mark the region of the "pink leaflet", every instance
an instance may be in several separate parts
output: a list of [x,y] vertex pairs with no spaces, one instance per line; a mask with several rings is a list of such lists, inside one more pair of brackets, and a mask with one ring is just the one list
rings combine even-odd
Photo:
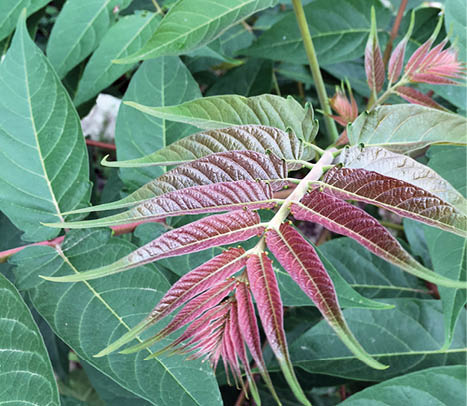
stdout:
[[276,355],[278,359],[284,361],[288,359],[287,345],[283,325],[283,308],[275,273],[273,269],[271,261],[264,252],[259,255],[254,254],[250,256],[247,262],[247,272],[251,290],[256,301],[258,311],[263,327],[265,333],[272,350]]
[[326,320],[331,324],[343,324],[343,316],[340,309],[333,283],[321,262],[313,246],[306,241],[291,225],[285,223],[280,226],[279,231],[269,229],[266,233],[266,238],[267,246],[292,278],[300,287],[312,300],[323,315]]
[[200,293],[232,275],[243,267],[246,263],[245,249],[241,248],[231,248],[191,271],[178,280],[163,297],[151,313],[149,317],[155,322],[166,316],[179,307]]
[[430,97],[423,93],[413,88],[404,86],[399,86],[396,90],[397,94],[402,98],[410,102],[410,103],[417,104],[425,106],[442,110],[443,108]]
[[388,65],[388,79],[392,84],[399,78],[402,71],[404,59],[407,43],[407,39],[405,38],[401,40],[393,51],[390,57]]

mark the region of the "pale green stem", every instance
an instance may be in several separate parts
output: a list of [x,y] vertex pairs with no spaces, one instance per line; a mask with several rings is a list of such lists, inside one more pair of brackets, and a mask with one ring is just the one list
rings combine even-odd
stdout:
[[304,45],[318,97],[321,107],[324,113],[324,121],[328,135],[333,143],[338,139],[338,132],[334,120],[330,117],[332,114],[327,94],[321,73],[318,61],[310,33],[301,1],[302,0],[292,0],[292,3]]

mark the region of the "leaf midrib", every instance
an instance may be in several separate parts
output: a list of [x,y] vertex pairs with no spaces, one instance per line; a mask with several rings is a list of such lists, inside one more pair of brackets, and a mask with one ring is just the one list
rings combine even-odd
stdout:
[[[125,322],[122,318],[102,297],[90,284],[88,281],[82,281],[95,297],[101,302],[118,321],[122,325],[130,332],[131,329]],[[176,377],[172,372],[160,359],[156,357],[155,359],[164,369],[167,373],[183,390],[197,405],[202,406],[191,394]],[[64,253],[59,246],[56,246],[55,249],[57,253],[63,260],[73,271],[76,274],[81,273],[77,270]],[[144,342],[137,335],[136,339],[141,343]],[[148,348],[145,349],[152,355],[152,351]],[[126,389],[133,393],[135,393],[130,389],[125,387]],[[148,399],[147,400],[152,403],[152,400]],[[134,395],[141,396],[141,394],[136,394]],[[119,384],[123,386],[123,383],[119,383]]]

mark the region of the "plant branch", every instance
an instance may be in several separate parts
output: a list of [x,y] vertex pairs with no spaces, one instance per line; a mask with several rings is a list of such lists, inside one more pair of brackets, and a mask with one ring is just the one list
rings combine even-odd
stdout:
[[399,7],[398,12],[396,17],[391,31],[389,40],[386,46],[383,57],[383,62],[385,67],[387,66],[392,50],[394,41],[398,33],[401,21],[403,17],[408,1],[409,0],[402,0]]
[[86,145],[108,150],[114,151],[116,150],[116,146],[113,144],[96,141],[88,139],[85,140],[86,144]]
[[302,37],[309,64],[321,107],[324,113],[324,119],[327,132],[331,139],[331,143],[334,143],[338,137],[338,132],[334,121],[330,116],[332,114],[327,94],[314,47],[306,19],[301,0],[292,0],[293,6],[297,21]]
[[[65,236],[61,236],[54,239],[25,245],[0,252],[0,263],[5,263],[8,259],[8,258],[24,249],[25,248],[35,246],[51,246],[49,247],[59,246],[64,240]],[[113,226],[109,227],[113,230],[113,235],[116,236],[133,232],[138,225],[148,222],[162,222],[161,220],[153,221],[149,221],[142,221],[128,224]]]

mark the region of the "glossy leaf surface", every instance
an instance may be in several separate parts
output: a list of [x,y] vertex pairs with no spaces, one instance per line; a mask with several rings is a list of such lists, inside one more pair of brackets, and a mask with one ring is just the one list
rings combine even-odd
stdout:
[[350,144],[354,145],[362,143],[366,146],[381,146],[392,151],[404,153],[423,148],[431,144],[443,143],[448,144],[466,144],[465,134],[467,130],[467,120],[462,116],[418,105],[392,105],[376,107],[371,113],[363,112],[354,123],[349,126],[348,133]]
[[247,209],[251,210],[272,208],[278,204],[272,197],[272,190],[269,184],[252,181],[235,181],[201,186],[197,186],[167,193],[159,197],[147,201],[125,212],[111,216],[93,220],[75,222],[46,224],[48,226],[72,228],[100,227],[151,220],[159,220],[173,216],[189,215]]
[[[80,210],[76,212],[99,211],[134,206],[142,202],[167,193],[196,186],[243,180],[253,181],[258,180],[279,180],[285,177],[287,173],[287,167],[285,162],[271,154],[267,155],[250,151],[234,151],[223,153],[217,153],[180,166],[168,172],[143,186],[125,198],[118,201]],[[281,188],[281,182],[271,184],[274,190]]]
[[260,218],[256,212],[244,211],[234,211],[228,213],[210,216],[170,231],[166,233],[128,255],[109,265],[78,274],[55,278],[43,277],[47,279],[55,281],[68,282],[93,279],[102,277],[137,267],[157,260],[204,250],[213,247],[243,241],[261,233],[265,227],[260,225]]
[[170,286],[166,279],[152,265],[148,265],[132,274],[124,273],[98,281],[71,284],[41,283],[40,274],[56,276],[84,271],[100,265],[105,265],[131,252],[136,246],[120,238],[110,238],[110,230],[70,231],[59,253],[51,247],[31,247],[14,256],[14,263],[18,265],[15,272],[20,290],[26,290],[34,306],[53,328],[54,332],[70,346],[77,355],[108,376],[123,387],[151,404],[167,406],[177,405],[182,406],[218,406],[221,400],[216,381],[209,367],[197,361],[187,363],[184,357],[158,358],[144,362],[144,357],[152,353],[130,355],[112,354],[104,358],[95,358],[95,354],[140,321],[153,308]]
[[[0,274],[0,329],[2,333],[0,337],[0,362],[1,368],[0,381],[1,395],[0,404],[8,405],[31,404],[56,406],[60,405],[57,386],[46,348],[38,328],[26,304],[17,290],[4,276]],[[22,385],[27,381],[27,386]]]
[[435,170],[405,155],[399,154],[380,147],[367,147],[353,146],[355,147],[345,148],[338,158],[338,162],[343,164],[345,167],[357,169],[361,168],[404,181],[430,192],[454,206],[460,211],[465,213],[467,210],[467,202],[463,196],[445,179],[438,174]]
[[144,47],[134,54],[119,60],[118,63],[131,63],[164,55],[176,55],[183,54],[201,47],[215,39],[227,29],[256,12],[276,4],[278,0],[219,0],[214,2],[209,0],[181,0],[175,4],[164,18],[161,24],[152,37]]
[[25,12],[19,21],[11,46],[0,67],[0,160],[0,208],[18,228],[25,232],[24,240],[39,241],[57,236],[57,230],[43,227],[40,222],[63,221],[64,212],[88,204],[90,188],[87,152],[78,116],[65,89],[42,52],[30,39],[25,22]]
[[309,148],[305,148],[298,138],[292,133],[287,133],[276,128],[259,125],[244,125],[200,132],[183,138],[166,147],[141,158],[125,161],[119,161],[115,162],[103,161],[104,166],[121,167],[135,167],[176,165],[201,158],[210,154],[237,150],[241,151],[248,150],[264,153],[271,152],[279,158],[308,160],[313,157],[313,153]]
[[323,316],[335,331],[339,337],[361,361],[377,369],[384,369],[385,366],[377,362],[362,348],[349,329],[341,311],[333,283],[312,245],[307,242],[292,225],[285,223],[280,226],[279,230],[268,230],[266,234],[267,246],[292,278],[313,301]]
[[375,254],[396,265],[408,272],[429,281],[446,286],[463,288],[467,287],[465,283],[445,278],[424,267],[412,258],[402,247],[399,243],[378,221],[361,209],[328,194],[315,190],[304,197],[300,203],[292,203],[291,211],[295,219],[316,222],[323,225],[331,231],[353,238]]
[[163,107],[156,107],[146,106],[131,102],[127,102],[128,105],[150,115],[172,121],[182,122],[196,126],[202,129],[215,129],[238,125],[253,124],[274,127],[284,131],[290,128],[298,138],[311,142],[317,133],[317,124],[314,119],[313,111],[311,105],[307,104],[304,109],[293,97],[284,98],[273,95],[264,95],[247,98],[235,95],[223,95],[206,97],[183,103],[179,105]]
[[391,211],[401,216],[410,218],[465,237],[467,233],[467,217],[452,206],[430,193],[409,183],[374,172],[363,169],[351,169],[334,167],[325,174],[323,181],[332,187],[328,189],[324,186],[325,192],[341,198],[361,201],[379,206]]

